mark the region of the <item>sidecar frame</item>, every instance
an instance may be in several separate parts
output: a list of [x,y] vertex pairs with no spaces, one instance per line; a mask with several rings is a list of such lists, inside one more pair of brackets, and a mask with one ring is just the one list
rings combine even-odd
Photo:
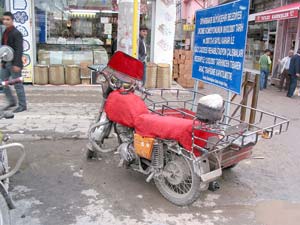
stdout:
[[[286,118],[263,110],[252,108],[248,106],[224,100],[224,104],[231,104],[232,115],[229,116],[224,114],[221,121],[211,124],[203,124],[195,115],[196,106],[197,99],[205,95],[194,90],[178,89],[150,89],[149,92],[153,95],[146,95],[144,98],[149,110],[163,116],[175,116],[193,120],[192,139],[192,151],[190,151],[192,160],[199,162],[203,159],[208,157],[211,165],[214,169],[221,168],[225,168],[230,167],[245,159],[250,157],[252,153],[252,149],[257,143],[260,137],[271,139],[274,135],[278,135],[288,130],[290,121]],[[213,133],[217,138],[211,138],[205,139],[195,135],[198,130]],[[257,115],[254,124],[247,121],[251,112]],[[242,121],[239,114],[237,114],[238,109],[243,109],[246,116]],[[205,146],[200,146],[197,142],[206,142]]]

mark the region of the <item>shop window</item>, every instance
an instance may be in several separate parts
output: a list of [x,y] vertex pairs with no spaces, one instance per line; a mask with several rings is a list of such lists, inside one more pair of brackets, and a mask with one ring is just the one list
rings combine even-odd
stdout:
[[[5,0],[0,0],[0,17],[2,18],[3,14],[5,11]],[[0,41],[2,40],[2,36],[3,34],[4,28],[2,24],[2,19],[0,21]]]
[[103,0],[71,0],[67,1],[55,0],[41,0],[35,2],[35,11],[37,50],[37,60],[39,64],[61,64],[65,65],[74,64],[80,65],[99,64],[106,64],[111,51],[112,36],[117,30],[118,15],[115,11],[111,1]]

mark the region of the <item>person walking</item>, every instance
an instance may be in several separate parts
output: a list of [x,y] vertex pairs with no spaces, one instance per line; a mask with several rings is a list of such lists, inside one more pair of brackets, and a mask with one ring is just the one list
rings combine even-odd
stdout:
[[[13,23],[14,17],[11,12],[4,12],[2,20],[3,24],[6,28],[3,35],[2,40],[2,45],[7,45],[14,50],[14,59],[10,62],[2,62],[2,66],[1,75],[2,80],[5,81],[9,80],[10,78],[15,79],[22,76],[21,71],[23,67],[22,57],[23,53],[23,38],[21,33],[15,28]],[[14,85],[18,99],[18,107],[12,112],[16,113],[21,112],[27,110],[26,98],[23,83],[17,83]],[[6,96],[8,103],[2,110],[7,110],[12,107],[15,107],[17,102],[11,91],[10,87],[6,86],[3,90]]]
[[145,25],[141,25],[140,27],[139,40],[138,59],[143,62],[144,66],[144,73],[143,80],[143,84],[145,84],[146,78],[146,71],[147,53],[147,49],[146,45],[145,40],[148,34],[148,29]]
[[281,75],[280,80],[279,91],[282,91],[284,84],[284,82],[286,82],[284,90],[285,89],[287,92],[289,85],[290,80],[289,73],[290,61],[294,54],[294,52],[295,51],[291,50],[288,52],[288,56],[284,57],[283,59],[279,60],[279,62],[281,66]]
[[289,70],[290,82],[288,91],[287,96],[288,97],[292,97],[294,94],[295,90],[297,86],[297,80],[300,76],[300,47],[297,51],[297,53],[291,58]]
[[267,48],[264,52],[264,54],[260,57],[259,61],[260,69],[260,90],[266,89],[267,88],[267,84],[268,78],[270,72],[271,58],[270,60],[271,51],[268,49]]

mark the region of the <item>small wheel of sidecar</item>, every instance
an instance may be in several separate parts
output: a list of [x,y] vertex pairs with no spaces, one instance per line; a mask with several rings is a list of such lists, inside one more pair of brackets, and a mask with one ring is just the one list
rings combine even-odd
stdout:
[[239,164],[237,163],[235,164],[233,164],[227,167],[223,168],[223,170],[230,170],[234,168]]

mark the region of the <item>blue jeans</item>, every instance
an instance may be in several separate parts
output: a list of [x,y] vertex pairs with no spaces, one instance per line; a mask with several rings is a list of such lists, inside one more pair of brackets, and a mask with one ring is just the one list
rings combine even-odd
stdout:
[[267,84],[269,72],[268,70],[261,69],[260,74],[260,90],[265,89],[267,88]]
[[288,91],[287,95],[288,97],[292,97],[294,94],[295,90],[297,86],[297,76],[295,75],[289,75],[290,77],[290,82]]
[[[10,78],[15,79],[22,76],[20,71],[17,73],[12,71],[12,67],[11,63],[6,63],[1,70],[1,80],[6,81],[10,79]],[[26,103],[26,99],[25,92],[24,88],[23,83],[16,83],[14,85],[18,99],[19,106],[24,107],[26,108],[27,104]],[[16,100],[14,96],[12,94],[11,90],[9,86],[5,86],[3,87],[3,91],[5,94],[9,105],[14,105],[16,104]]]
[[144,68],[143,81],[142,80],[143,83],[143,87],[145,85],[146,81],[146,69],[147,67],[146,62],[143,62]]

